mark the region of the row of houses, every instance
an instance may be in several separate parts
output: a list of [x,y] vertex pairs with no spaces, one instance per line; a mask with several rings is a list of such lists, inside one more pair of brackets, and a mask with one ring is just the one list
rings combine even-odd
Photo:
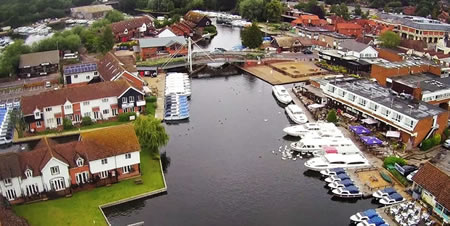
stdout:
[[128,125],[82,133],[78,140],[65,143],[58,143],[48,138],[44,138],[30,151],[16,152],[0,154],[0,192],[10,203],[15,203],[42,198],[42,194],[67,194],[74,185],[79,186],[90,183],[99,185],[116,182],[123,179],[140,175],[140,146],[133,127]]

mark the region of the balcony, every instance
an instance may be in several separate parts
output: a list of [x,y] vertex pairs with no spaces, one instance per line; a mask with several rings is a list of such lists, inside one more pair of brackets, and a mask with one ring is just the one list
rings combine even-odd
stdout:
[[121,109],[122,108],[129,108],[134,107],[134,102],[130,102],[132,103],[122,103]]
[[139,100],[141,101],[137,101],[136,104],[138,106],[145,106],[146,105],[146,101],[144,100]]

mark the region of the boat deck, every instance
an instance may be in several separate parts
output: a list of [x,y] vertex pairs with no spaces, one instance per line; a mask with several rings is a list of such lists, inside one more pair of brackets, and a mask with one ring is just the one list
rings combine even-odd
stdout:
[[314,122],[316,121],[309,111],[301,101],[294,93],[292,90],[292,86],[290,85],[285,85],[285,87],[289,94],[293,100],[293,102],[303,110],[303,112],[307,117],[309,121],[310,122]]

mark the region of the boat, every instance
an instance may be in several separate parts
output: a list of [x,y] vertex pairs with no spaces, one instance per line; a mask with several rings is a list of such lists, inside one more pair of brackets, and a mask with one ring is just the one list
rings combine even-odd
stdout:
[[385,188],[377,191],[372,194],[373,197],[377,199],[382,199],[380,198],[386,197],[394,193],[396,193],[396,190],[394,188],[390,187],[386,188]]
[[166,95],[165,106],[164,119],[168,121],[177,120],[183,120],[189,118],[189,104],[186,96],[178,95],[168,95],[167,97]]
[[335,168],[331,169],[321,170],[320,172],[322,176],[327,176],[336,175],[340,173],[345,172],[345,169],[341,168]]
[[371,166],[370,165],[369,161],[364,157],[362,153],[357,154],[325,154],[321,156],[313,158],[305,162],[304,164],[309,170],[318,171],[335,168],[359,168]]
[[355,215],[350,216],[350,220],[353,222],[361,222],[365,220],[368,220],[377,216],[379,216],[375,209],[369,209],[368,210],[354,214]]
[[380,204],[387,205],[391,205],[399,203],[404,201],[405,199],[398,193],[393,193],[380,199]]
[[339,131],[336,126],[332,123],[329,123],[320,122],[316,123],[307,123],[300,125],[290,126],[283,129],[283,131],[287,134],[291,136],[299,137],[303,137],[307,134],[311,132],[322,131],[328,132]]
[[343,188],[344,187],[342,187],[335,189],[332,190],[333,195],[337,197],[346,198],[357,198],[362,197],[363,194],[362,193],[355,185]]
[[326,153],[326,148],[333,148],[337,149],[337,152],[342,153],[359,153],[359,149],[353,142],[350,138],[341,137],[337,138],[323,137],[325,138],[319,137],[310,136],[306,136],[298,142],[294,142],[290,144],[291,149],[298,152],[305,153],[311,153],[319,155]]
[[331,183],[339,181],[342,181],[348,179],[352,179],[345,173],[343,174],[341,174],[328,177],[324,180],[326,181],[324,182]]
[[392,180],[388,175],[383,172],[380,171],[380,176],[387,182],[392,184]]
[[376,216],[367,220],[364,220],[358,223],[357,226],[388,226],[384,220],[379,216]]
[[308,120],[306,116],[301,108],[295,104],[291,104],[286,107],[285,106],[285,110],[291,120],[298,124],[308,123]]
[[351,186],[355,185],[354,184],[353,180],[347,179],[346,180],[334,182],[333,183],[329,183],[328,186],[331,189],[336,189],[341,187],[343,188]]
[[272,89],[273,93],[278,101],[284,104],[288,104],[292,102],[292,98],[288,92],[285,88],[284,86],[280,85],[274,85],[276,86],[272,86]]

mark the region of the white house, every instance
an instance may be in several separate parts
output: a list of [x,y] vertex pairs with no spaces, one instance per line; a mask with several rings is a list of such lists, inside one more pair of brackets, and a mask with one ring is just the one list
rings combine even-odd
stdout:
[[64,67],[63,72],[64,82],[66,85],[81,84],[86,84],[90,82],[94,79],[98,79],[99,78],[99,74],[97,70],[97,64],[95,63],[81,63],[83,64],[68,65]]
[[378,52],[372,47],[363,43],[358,42],[353,39],[347,39],[339,43],[338,49],[342,55],[356,57],[357,59],[376,58],[378,57]]
[[13,203],[26,201],[25,197],[31,198],[44,192],[63,192],[64,195],[71,186],[98,182],[96,179],[110,183],[123,179],[140,175],[140,146],[133,126],[129,125],[120,126],[82,133],[79,140],[60,144],[50,139],[45,138],[40,141],[33,150],[24,152],[0,154],[0,194]]

